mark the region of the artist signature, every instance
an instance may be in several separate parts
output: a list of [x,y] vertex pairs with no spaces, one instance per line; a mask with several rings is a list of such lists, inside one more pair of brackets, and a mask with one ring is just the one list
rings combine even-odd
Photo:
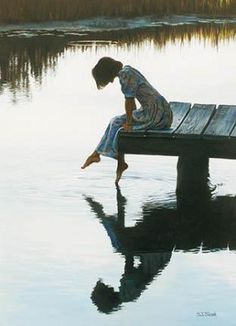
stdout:
[[217,316],[216,312],[197,312],[196,315],[198,317],[216,317]]

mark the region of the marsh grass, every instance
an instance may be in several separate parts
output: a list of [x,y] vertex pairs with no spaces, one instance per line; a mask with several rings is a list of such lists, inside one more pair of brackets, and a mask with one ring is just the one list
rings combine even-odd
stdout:
[[119,17],[117,16],[128,17],[132,17],[148,15],[155,15],[160,16],[172,14],[196,14],[219,15],[231,15],[236,13],[236,0],[40,0],[0,0],[0,23],[36,22],[58,20],[74,20],[91,17],[102,16]]

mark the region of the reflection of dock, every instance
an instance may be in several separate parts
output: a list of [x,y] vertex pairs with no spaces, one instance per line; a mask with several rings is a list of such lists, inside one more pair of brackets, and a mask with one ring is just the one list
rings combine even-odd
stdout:
[[103,225],[111,240],[112,245],[116,251],[120,252],[125,255],[130,254],[137,255],[141,253],[162,252],[170,252],[174,250],[179,250],[197,252],[202,248],[203,251],[213,251],[225,249],[236,250],[236,239],[235,235],[236,227],[236,197],[225,196],[212,199],[210,189],[206,186],[207,191],[201,191],[195,196],[189,191],[185,193],[181,190],[177,195],[177,208],[172,208],[172,205],[162,206],[156,205],[146,203],[143,207],[142,214],[142,220],[138,221],[133,227],[125,227],[125,215],[126,199],[117,188],[117,206],[118,210],[117,214],[111,216],[105,213],[102,205],[89,197],[85,197],[92,210]]
[[206,203],[199,204],[198,208],[188,203],[183,202],[177,209],[165,207],[154,207],[147,204],[143,208],[143,219],[133,227],[129,227],[119,228],[117,231],[123,252],[132,252],[137,255],[140,252],[154,252],[161,251],[166,252],[175,250],[190,251],[193,253],[197,253],[201,250],[205,252],[223,250],[227,249],[232,250],[236,250],[236,239],[235,235],[236,227],[236,197],[219,197],[214,200],[210,200]]
[[215,105],[196,104],[192,106],[188,103],[171,102],[171,106],[174,116],[174,120],[171,128],[166,130],[152,130],[144,132],[133,132],[129,133],[121,132],[119,139],[119,148],[121,152],[132,154],[169,155],[176,156],[191,155],[193,152],[205,157],[235,159],[236,157],[236,106],[231,106],[221,105],[216,109]]

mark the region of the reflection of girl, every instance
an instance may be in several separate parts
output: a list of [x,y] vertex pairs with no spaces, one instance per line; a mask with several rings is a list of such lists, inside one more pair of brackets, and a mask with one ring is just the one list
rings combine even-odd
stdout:
[[96,284],[91,295],[91,298],[93,302],[97,307],[100,312],[108,313],[108,314],[121,308],[121,304],[124,302],[129,302],[137,300],[146,288],[158,274],[160,274],[169,262],[171,257],[171,252],[161,252],[157,253],[143,253],[139,255],[140,261],[139,266],[135,267],[134,264],[134,259],[133,255],[126,255],[125,270],[120,281],[119,291],[115,291],[111,286],[107,285],[100,280]]
[[[118,132],[122,127],[125,131],[140,130],[144,130],[156,128],[169,128],[172,122],[172,113],[168,102],[159,93],[146,79],[139,71],[128,65],[123,66],[121,62],[108,57],[103,57],[98,62],[92,71],[93,76],[96,82],[98,89],[105,87],[108,83],[113,82],[114,78],[118,77],[121,85],[121,89],[125,97],[125,114],[113,118],[109,124],[100,142],[95,150],[87,159],[81,169],[83,169],[95,162],[100,162],[100,155],[102,155],[117,159],[118,162],[115,182],[118,184],[123,172],[128,168],[128,166],[124,159],[124,155],[119,153],[117,148]],[[135,98],[138,100],[141,105],[140,109],[136,109]]]
[[[148,226],[147,223],[144,223],[144,229],[138,227],[131,233],[126,230],[124,226],[125,210],[126,199],[122,195],[118,186],[117,189],[117,203],[118,210],[117,215],[109,215],[105,214],[103,207],[100,203],[95,201],[90,197],[84,197],[90,206],[92,210],[97,216],[104,227],[111,241],[113,248],[118,252],[125,256],[125,265],[124,272],[120,280],[119,291],[115,291],[114,288],[99,280],[92,291],[91,298],[93,302],[97,307],[100,312],[109,313],[121,308],[122,303],[136,300],[156,276],[160,274],[170,261],[172,253],[171,251],[152,252],[152,249],[148,249],[150,243],[149,239],[152,233],[150,233],[150,226],[152,229],[152,224]],[[141,247],[147,248],[145,250],[137,249],[137,244],[139,249],[140,247],[139,243],[142,243]],[[139,264],[135,263],[135,257],[139,259]],[[152,243],[150,247],[154,247]]]

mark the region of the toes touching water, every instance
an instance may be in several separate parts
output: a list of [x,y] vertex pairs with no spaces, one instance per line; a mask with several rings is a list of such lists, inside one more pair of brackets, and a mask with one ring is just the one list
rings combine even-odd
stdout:
[[128,168],[128,164],[124,162],[124,163],[119,164],[116,171],[116,176],[115,183],[117,186],[119,182],[124,171]]
[[[118,158],[118,164],[116,172],[115,184],[118,185],[119,182],[121,178],[124,171],[128,168],[128,164],[122,160],[121,162]],[[90,165],[94,163],[96,163],[100,162],[101,158],[100,159],[100,154],[95,151],[95,152],[90,155],[86,160],[84,164],[81,167],[81,169],[84,169]]]

